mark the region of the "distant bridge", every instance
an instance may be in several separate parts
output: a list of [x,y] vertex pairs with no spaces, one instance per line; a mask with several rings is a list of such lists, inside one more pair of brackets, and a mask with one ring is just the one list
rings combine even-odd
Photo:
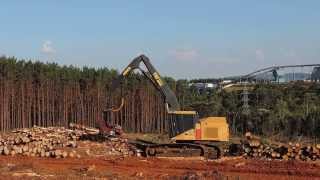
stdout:
[[[307,81],[320,82],[320,64],[300,64],[298,65],[289,65],[273,66],[265,68],[260,69],[245,75],[239,76],[228,77],[216,79],[211,78],[205,79],[198,79],[192,80],[192,83],[212,84],[216,84],[223,89],[234,87],[235,85],[240,87],[242,83],[248,84],[257,83],[261,83],[280,82],[284,83],[287,82],[300,80]],[[306,72],[297,72],[295,68],[300,68],[306,70],[305,67],[311,68]],[[279,75],[279,73],[285,70],[289,70],[289,73]]]
[[244,79],[245,79],[253,77],[259,74],[265,73],[279,71],[277,70],[288,68],[309,67],[314,67],[314,71],[318,71],[315,69],[318,69],[320,66],[320,64],[303,64],[299,65],[287,65],[277,66],[273,66],[261,69],[258,70],[251,73],[247,74],[243,76],[240,77]]
[[[300,80],[304,80],[316,82],[320,82],[320,64],[302,64],[298,65],[291,65],[273,66],[265,68],[260,69],[245,75],[239,76],[235,78],[231,78],[232,82],[223,84],[223,82],[221,85],[223,90],[224,89],[236,86],[234,85],[240,85],[243,81],[247,84],[251,82],[257,82],[261,83],[268,82],[279,82],[280,77],[281,78],[286,78],[285,82]],[[309,67],[313,70],[309,70],[309,72],[305,72],[302,74],[294,71],[295,68],[303,68],[305,67]],[[285,69],[289,69],[294,70],[284,75],[279,75],[279,71],[283,70]],[[296,75],[305,76],[302,78],[296,78]]]

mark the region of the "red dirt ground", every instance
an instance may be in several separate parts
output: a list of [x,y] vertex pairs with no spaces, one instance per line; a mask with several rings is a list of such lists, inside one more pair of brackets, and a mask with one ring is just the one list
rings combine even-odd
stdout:
[[135,157],[123,158],[116,157],[86,158],[80,158],[54,159],[46,158],[0,156],[0,179],[91,179],[180,179],[247,179],[257,179],[261,180],[266,179],[320,179],[320,164],[313,162],[283,161],[247,160],[240,157],[232,158],[225,158],[215,161],[208,161],[196,159],[173,159],[139,158]]

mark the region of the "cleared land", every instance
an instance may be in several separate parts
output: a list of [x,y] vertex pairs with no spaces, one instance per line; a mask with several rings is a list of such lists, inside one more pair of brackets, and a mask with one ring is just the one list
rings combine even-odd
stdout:
[[[250,156],[226,157],[216,160],[207,160],[200,158],[147,158],[138,156],[136,149],[128,144],[127,137],[129,140],[140,138],[156,142],[166,142],[169,138],[164,136],[145,134],[127,134],[122,137],[108,138],[102,141],[83,139],[83,137],[92,136],[88,134],[88,129],[68,129],[56,127],[48,128],[35,127],[35,128],[16,131],[9,133],[2,134],[1,146],[8,148],[10,153],[5,153],[4,149],[0,158],[0,179],[111,179],[220,179],[269,179],[320,179],[320,161],[285,160],[264,160]],[[64,155],[56,152],[67,152],[65,157]],[[77,142],[72,146],[70,146],[70,142]],[[42,156],[42,151],[49,156]],[[26,149],[18,147],[29,147]]]
[[73,159],[72,158],[60,159],[41,158],[31,157],[22,157],[0,156],[0,173],[2,178],[10,179],[14,178],[35,179],[58,179],[73,178],[77,179],[81,178],[86,179],[107,179],[111,178],[130,179],[150,178],[159,179],[201,179],[205,178],[216,179],[272,179],[320,179],[320,165],[314,162],[312,163],[293,161],[266,161],[250,159],[247,160],[240,157],[226,158],[215,161],[211,161],[188,159],[164,159],[128,157],[127,158],[111,157],[110,156]]

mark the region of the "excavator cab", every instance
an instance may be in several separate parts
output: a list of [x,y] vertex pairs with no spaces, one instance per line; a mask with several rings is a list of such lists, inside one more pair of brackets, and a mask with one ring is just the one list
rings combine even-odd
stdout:
[[194,125],[198,122],[199,118],[197,113],[194,111],[175,111],[177,112],[172,112],[168,114],[169,122],[169,137],[172,138],[189,130],[194,128]]

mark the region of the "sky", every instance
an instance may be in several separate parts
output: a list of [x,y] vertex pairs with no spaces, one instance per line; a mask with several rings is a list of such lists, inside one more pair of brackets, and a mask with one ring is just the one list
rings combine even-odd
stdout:
[[145,0],[94,0],[90,1],[74,0],[31,0],[25,1],[13,0],[1,1],[0,10],[0,55],[14,56],[20,59],[37,60],[44,62],[56,62],[62,65],[67,65],[116,68],[120,71],[135,57],[142,53],[148,56],[161,75],[177,78],[210,78],[246,74],[260,68],[276,65],[320,63],[320,1],[316,0],[226,0],[222,1],[210,0],[163,0],[159,1]]

